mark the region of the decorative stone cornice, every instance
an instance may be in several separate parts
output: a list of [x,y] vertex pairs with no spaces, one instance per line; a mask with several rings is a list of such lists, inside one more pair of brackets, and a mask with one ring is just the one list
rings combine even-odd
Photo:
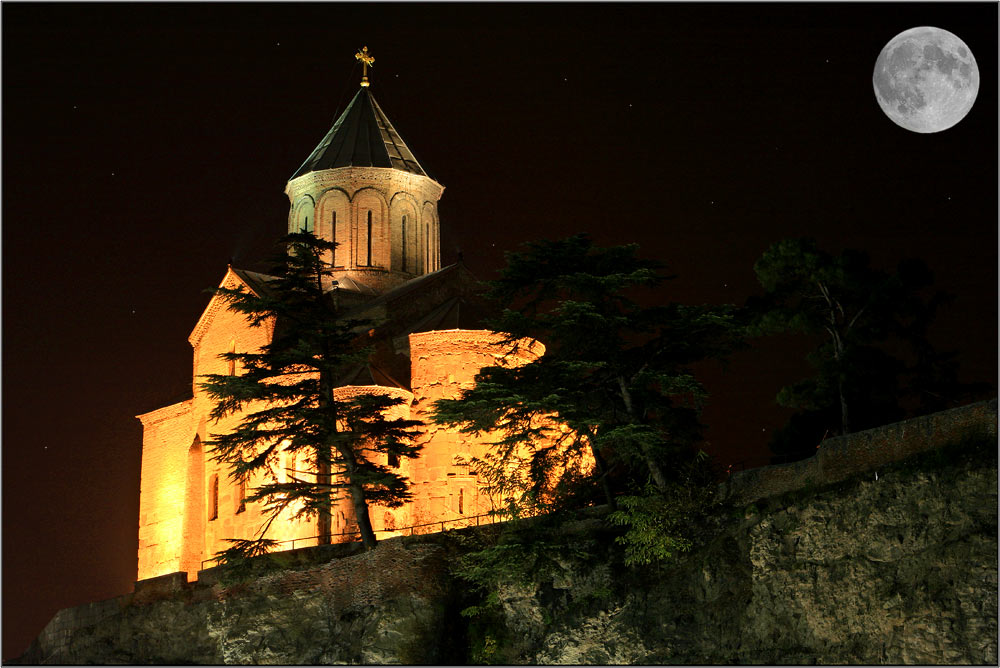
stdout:
[[351,201],[359,190],[368,187],[382,190],[388,202],[398,191],[414,192],[419,191],[423,196],[423,200],[435,203],[441,198],[445,187],[429,177],[391,168],[379,167],[357,167],[351,166],[310,172],[287,182],[285,192],[294,203],[300,196],[307,193],[321,193],[334,188],[343,190]]
[[412,404],[414,396],[411,392],[402,388],[377,385],[349,385],[335,388],[333,392],[335,401],[345,401],[354,397],[365,395],[381,395],[396,398],[402,398],[407,406]]
[[409,334],[411,357],[421,353],[431,354],[455,351],[467,351],[491,354],[503,366],[518,366],[532,362],[544,354],[545,346],[536,340],[524,338],[517,341],[517,353],[510,353],[510,347],[500,345],[506,338],[505,334],[487,330],[451,329]]

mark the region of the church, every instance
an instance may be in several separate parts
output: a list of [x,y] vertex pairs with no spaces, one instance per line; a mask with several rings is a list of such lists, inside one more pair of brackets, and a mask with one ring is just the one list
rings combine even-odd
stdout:
[[[347,376],[348,382],[334,391],[336,397],[367,391],[403,399],[394,416],[424,421],[418,441],[422,448],[419,458],[393,462],[411,482],[412,500],[400,508],[369,507],[371,523],[378,539],[493,521],[487,514],[502,504],[485,492],[467,462],[486,453],[486,441],[431,423],[427,415],[434,400],[457,397],[481,368],[498,364],[504,351],[492,344],[503,337],[480,326],[484,312],[476,293],[476,280],[462,262],[441,267],[439,203],[444,187],[427,174],[373,96],[367,81],[367,66],[373,62],[366,48],[355,55],[365,66],[365,75],[353,99],[284,188],[289,199],[288,232],[307,230],[338,244],[331,258],[335,274],[329,287],[344,317],[371,319],[377,323],[369,333],[376,352]],[[239,414],[215,423],[209,417],[213,402],[198,385],[201,374],[238,374],[236,364],[219,358],[222,353],[254,351],[268,343],[273,332],[266,327],[251,328],[240,314],[228,310],[224,298],[214,295],[188,337],[193,351],[192,396],[186,400],[137,416],[143,425],[137,580],[185,571],[191,581],[215,554],[229,546],[225,539],[255,537],[265,519],[260,504],[246,503],[247,490],[265,481],[262,476],[239,486],[203,445],[213,434],[227,432],[240,422]],[[317,545],[316,518],[293,520],[279,517],[266,536],[280,542],[279,550]],[[357,540],[357,528],[349,498],[333,503],[333,542]],[[229,265],[219,286],[266,292],[268,276]],[[545,352],[542,344],[533,342],[505,359],[504,364],[527,364]],[[283,456],[270,478],[281,483],[296,464]]]

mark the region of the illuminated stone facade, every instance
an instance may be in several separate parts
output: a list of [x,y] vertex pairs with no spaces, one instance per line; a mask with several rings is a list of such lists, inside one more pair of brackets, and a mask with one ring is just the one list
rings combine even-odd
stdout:
[[288,231],[312,230],[318,236],[340,243],[332,258],[336,279],[342,281],[346,277],[380,291],[393,287],[413,277],[440,270],[440,250],[437,205],[444,188],[428,177],[391,168],[363,167],[348,167],[308,173],[289,181],[286,192],[291,202]]
[[[223,539],[252,537],[264,522],[260,505],[242,503],[244,492],[228,478],[226,469],[213,461],[202,445],[212,434],[226,431],[237,425],[239,415],[214,424],[208,417],[213,403],[198,387],[191,399],[138,416],[144,427],[139,525],[138,580],[183,570],[193,579],[205,560],[229,545]],[[374,385],[345,386],[334,390],[338,399],[364,391],[400,397],[405,402],[394,408],[392,417],[414,418],[426,422],[417,441],[423,446],[419,459],[399,461],[399,471],[411,480],[413,501],[397,509],[371,506],[370,517],[379,539],[398,535],[397,529],[416,533],[440,530],[440,521],[452,528],[490,520],[480,517],[499,505],[481,490],[476,477],[463,462],[485,454],[485,440],[432,424],[426,414],[435,399],[457,397],[461,390],[474,386],[473,377],[482,367],[497,364],[503,350],[494,344],[501,336],[485,330],[452,329],[407,334],[411,368],[411,389]],[[265,329],[250,329],[240,316],[210,303],[211,322],[200,322],[192,336],[196,373],[227,373],[227,363],[217,357],[227,350],[258,349],[271,334]],[[315,520],[278,520],[272,525],[268,537],[281,541],[312,538],[318,534]],[[333,529],[335,541],[356,539],[349,532],[356,530],[352,508],[347,498],[335,503]],[[541,344],[535,343],[507,359],[506,363],[525,364],[544,352]],[[272,475],[281,482],[287,470],[295,470],[295,463],[284,459]],[[230,268],[223,285],[237,285],[238,274]],[[251,488],[265,481],[262,473],[248,482]],[[315,539],[296,542],[295,548],[315,544]]]
[[[379,321],[370,333],[375,349],[369,364],[334,394],[340,397],[364,391],[400,396],[404,401],[393,412],[426,422],[418,440],[423,446],[419,459],[399,461],[399,470],[411,480],[413,500],[398,509],[370,506],[370,518],[379,538],[440,530],[444,521],[450,527],[489,521],[479,517],[495,508],[464,460],[484,454],[485,441],[428,423],[431,401],[456,397],[461,389],[472,387],[475,373],[504,357],[497,334],[477,328],[472,302],[475,280],[461,264],[441,268],[437,203],[444,188],[425,174],[368,92],[362,90],[285,189],[290,201],[288,231],[306,229],[339,243],[334,260],[337,285],[331,285],[342,308],[353,309],[350,315]],[[211,400],[198,386],[199,375],[239,373],[237,366],[218,358],[225,351],[256,351],[269,342],[274,326],[252,328],[219,297],[213,297],[188,339],[193,349],[193,398],[138,416],[144,427],[140,495],[138,578],[142,580],[182,570],[193,580],[208,558],[228,546],[224,539],[254,537],[264,522],[261,506],[244,502],[245,493],[202,445],[214,434],[231,430],[241,420],[238,414],[217,423],[210,421]],[[291,520],[282,515],[271,527],[267,537],[284,542],[282,549],[316,545],[317,520]],[[356,524],[349,499],[335,502],[332,527],[335,542],[355,539]],[[265,291],[267,276],[229,267],[220,286]],[[541,344],[523,345],[502,363],[524,365],[543,353]],[[283,458],[270,474],[280,482],[296,464]],[[384,156],[372,148],[377,142],[358,143],[354,138],[368,135],[384,139]],[[264,472],[246,483],[250,489],[264,482]]]

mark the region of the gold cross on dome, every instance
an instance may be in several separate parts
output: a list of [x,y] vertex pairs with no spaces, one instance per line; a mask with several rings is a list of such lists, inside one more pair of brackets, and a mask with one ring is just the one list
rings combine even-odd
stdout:
[[367,69],[369,66],[373,66],[374,60],[373,56],[369,55],[367,46],[364,46],[360,51],[355,54],[356,60],[362,61],[363,67],[363,77],[360,85],[364,88],[369,86],[367,75]]

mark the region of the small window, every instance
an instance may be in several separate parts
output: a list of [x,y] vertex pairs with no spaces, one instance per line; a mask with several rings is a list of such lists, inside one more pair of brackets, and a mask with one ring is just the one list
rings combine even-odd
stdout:
[[459,490],[458,503],[458,514],[464,514],[464,490],[460,488]]
[[236,514],[240,514],[246,510],[246,492],[247,486],[245,478],[241,478],[237,483],[237,501]]
[[370,209],[367,213],[367,260],[366,265],[371,267],[372,251],[372,230],[373,226],[372,221],[372,212]]
[[407,237],[406,233],[407,229],[407,215],[402,215],[401,234],[401,269],[404,273],[407,269]]
[[[337,235],[336,231],[337,223],[337,215],[336,211],[333,211],[331,221],[331,231],[330,233],[332,242],[337,243]],[[337,247],[335,246],[332,252],[333,256],[333,265],[338,267],[337,256]]]
[[219,485],[218,474],[213,474],[210,481],[209,502],[209,520],[211,521],[218,518],[218,509]]
[[399,455],[395,453],[389,453],[388,458],[388,465],[393,468],[398,468],[400,463]]
[[[229,376],[236,376],[236,359],[229,359],[227,363]],[[235,347],[236,345],[235,340],[231,340],[229,347],[229,353],[235,353]]]

